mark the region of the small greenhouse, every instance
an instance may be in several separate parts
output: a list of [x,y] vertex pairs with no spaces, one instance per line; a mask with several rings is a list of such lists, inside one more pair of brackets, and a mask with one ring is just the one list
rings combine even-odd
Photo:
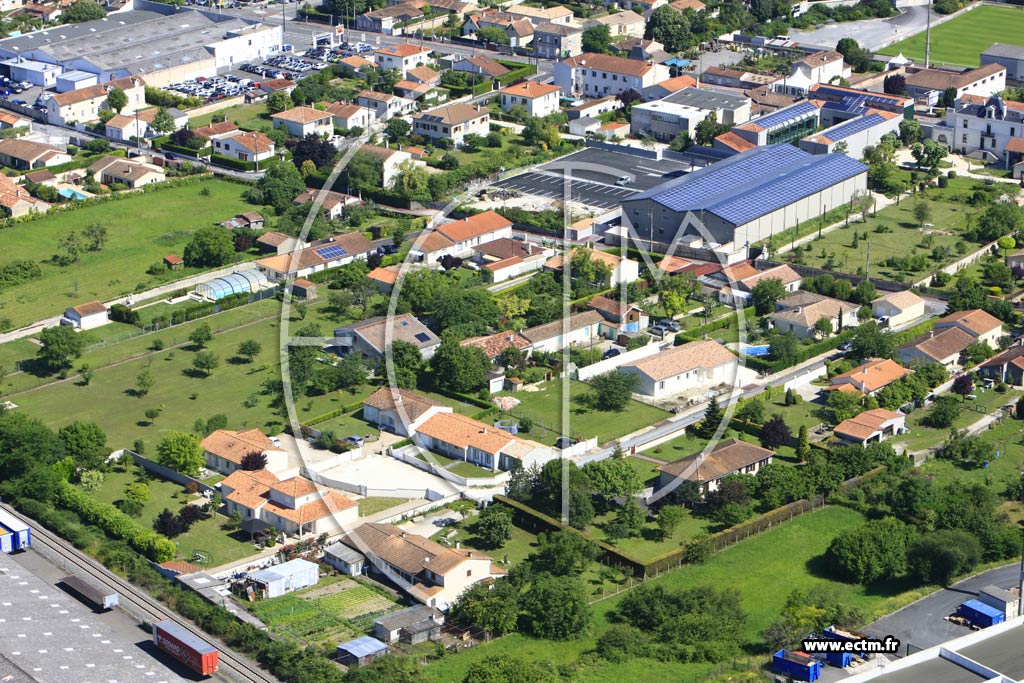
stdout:
[[270,286],[269,280],[262,272],[255,270],[244,270],[199,284],[196,288],[196,293],[207,299],[218,300],[231,295],[243,293],[258,292]]

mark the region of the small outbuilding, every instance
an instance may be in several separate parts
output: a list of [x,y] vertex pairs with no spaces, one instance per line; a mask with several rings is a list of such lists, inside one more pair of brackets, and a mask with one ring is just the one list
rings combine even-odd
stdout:
[[386,643],[391,643],[397,641],[414,645],[437,637],[444,623],[444,615],[437,609],[424,605],[418,605],[381,617],[374,622],[373,632],[375,637]]
[[170,269],[177,269],[183,267],[184,263],[183,259],[179,256],[175,254],[167,254],[163,259],[163,263]]
[[298,278],[292,282],[291,289],[293,297],[301,299],[307,302],[314,302],[317,298],[317,284],[305,278]]
[[323,562],[336,569],[342,573],[349,576],[355,576],[363,574],[365,567],[365,557],[358,551],[340,543],[336,543],[324,549]]
[[350,667],[367,665],[377,658],[387,653],[388,647],[385,643],[368,636],[364,636],[338,645],[337,650],[337,659],[339,663]]
[[308,587],[316,585],[319,579],[319,569],[317,565],[309,561],[298,558],[273,567],[255,572],[248,577],[262,598],[273,598]]
[[992,585],[983,588],[978,591],[978,601],[992,608],[1002,611],[1007,619],[1017,616],[1020,602],[1020,593],[1018,588],[1007,590]]
[[83,331],[97,328],[109,322],[106,306],[97,300],[67,308],[60,324],[70,326],[77,330]]

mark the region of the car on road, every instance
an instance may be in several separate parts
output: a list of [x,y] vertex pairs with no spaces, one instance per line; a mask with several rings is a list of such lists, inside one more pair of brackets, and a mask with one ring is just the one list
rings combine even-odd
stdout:
[[163,155],[166,160],[172,161],[177,159],[177,155],[173,153],[165,152]]
[[632,184],[632,178],[627,175],[623,175],[616,180],[615,184],[619,186],[626,186]]

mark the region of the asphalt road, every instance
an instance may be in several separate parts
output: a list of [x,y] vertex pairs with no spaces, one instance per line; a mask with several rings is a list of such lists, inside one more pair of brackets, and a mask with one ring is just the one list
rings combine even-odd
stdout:
[[[855,39],[862,47],[871,50],[877,50],[895,41],[902,40],[925,30],[927,23],[927,7],[908,7],[900,15],[887,19],[877,19],[831,24],[807,31],[797,30],[789,31],[792,40],[833,49],[840,39],[847,37]],[[932,13],[933,21],[942,15]]]
[[875,637],[894,636],[901,641],[902,649],[900,655],[905,657],[909,643],[912,652],[934,646],[949,640],[970,633],[969,629],[952,624],[942,618],[955,611],[960,603],[976,597],[978,590],[991,584],[1007,590],[1017,584],[1020,566],[1016,562],[983,573],[938,591],[894,613],[877,620],[864,629],[868,634]]

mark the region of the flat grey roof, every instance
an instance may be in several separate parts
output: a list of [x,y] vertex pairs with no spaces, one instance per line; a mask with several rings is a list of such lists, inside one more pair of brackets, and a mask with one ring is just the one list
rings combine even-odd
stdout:
[[241,31],[252,25],[242,19],[227,17],[219,21],[197,11],[188,10],[169,15],[140,10],[114,14],[102,19],[81,24],[61,26],[0,41],[0,50],[15,54],[23,54],[33,50],[43,51],[58,63],[81,58],[104,70],[123,69],[143,73],[175,64],[188,63],[209,55],[204,46],[221,40],[227,31]]
[[701,87],[703,88],[685,88],[665,97],[661,101],[705,109],[715,109],[719,108],[730,109],[738,108],[750,102],[749,98],[740,95],[711,88]]
[[[989,638],[977,644],[958,650],[959,653],[1009,677],[1018,680],[1024,679],[1024,659],[1021,655],[1024,650],[1024,626],[1019,626],[1003,634]],[[938,683],[932,681],[928,683]]]
[[1024,46],[1020,46],[1007,44],[995,43],[981,53],[983,55],[1012,58],[1017,59],[1024,59]]
[[945,659],[935,658],[919,665],[909,667],[890,674],[886,674],[876,679],[880,683],[920,683],[925,680],[929,683],[973,683],[988,680],[984,677],[976,674]]
[[139,629],[137,637],[126,637],[121,633],[115,633],[100,617],[62,590],[31,573],[8,555],[0,554],[0,653],[15,666],[33,678],[55,683],[104,683],[108,681],[164,681],[177,683],[186,681],[136,645],[150,640],[149,636]]

